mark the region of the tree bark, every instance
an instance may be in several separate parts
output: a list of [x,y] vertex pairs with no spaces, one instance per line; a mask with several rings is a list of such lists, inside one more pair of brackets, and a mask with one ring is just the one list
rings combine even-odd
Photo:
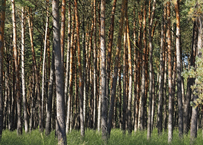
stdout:
[[77,4],[77,0],[74,0],[75,6],[75,10],[76,26],[77,39],[77,43],[78,53],[77,51],[78,57],[78,69],[79,73],[78,71],[79,75],[79,93],[80,99],[79,97],[80,101],[79,101],[80,103],[80,125],[81,133],[81,137],[84,138],[85,132],[84,127],[84,123],[83,108],[83,100],[82,85],[82,74],[81,61],[80,42],[79,27],[78,11]]
[[21,74],[22,84],[22,89],[23,103],[24,117],[25,129],[25,133],[29,132],[28,131],[28,123],[27,108],[26,106],[27,104],[25,90],[26,89],[25,86],[25,75],[24,60],[25,44],[25,17],[24,12],[25,14],[24,7],[22,7],[22,19],[21,26],[22,30],[21,34],[22,32],[21,37],[22,41],[21,50],[21,72],[22,70]]
[[57,117],[56,121],[57,125],[56,133],[58,137],[58,144],[64,145],[65,143],[66,145],[66,141],[65,122],[64,105],[63,86],[63,78],[62,74],[63,74],[61,66],[61,58],[60,39],[59,20],[59,9],[58,5],[59,1],[57,0],[53,0],[52,2],[52,6],[53,24],[53,45],[55,52],[55,65],[56,91],[56,105]]
[[[75,20],[74,14],[73,12],[72,19],[72,30],[70,46],[70,65],[69,80],[69,87],[68,96],[67,103],[66,124],[66,133],[68,134],[70,127],[70,122],[72,118],[71,117],[71,103],[73,84],[73,48],[74,42],[73,44],[74,40]],[[69,13],[71,9],[71,4],[69,0]]]
[[13,45],[14,59],[15,67],[16,87],[16,92],[17,108],[17,134],[20,135],[22,134],[22,130],[21,117],[21,107],[20,103],[21,105],[20,89],[20,80],[18,68],[19,66],[18,60],[17,43],[17,38],[16,25],[15,8],[15,0],[10,1],[12,2],[12,14],[13,30]]
[[[131,115],[132,116],[131,112],[132,100],[132,78],[133,74],[132,65],[131,50],[130,34],[129,26],[128,15],[126,14],[127,15],[126,19],[127,29],[127,35],[128,51],[128,56],[129,72],[129,88],[128,93],[129,91],[128,98],[127,114],[128,124],[128,133],[131,134],[132,130],[132,124],[131,117],[132,119]],[[127,9],[126,12],[127,14]]]
[[172,66],[171,57],[172,59],[171,50],[171,33],[170,28],[171,30],[170,12],[170,2],[171,1],[167,2],[167,32],[168,40],[167,38],[168,48],[168,81],[169,93],[168,91],[169,95],[169,110],[168,127],[168,142],[169,144],[172,140],[173,136],[173,100],[172,95],[173,97],[172,92]]
[[96,98],[97,94],[97,72],[96,74],[97,68],[97,53],[96,38],[96,0],[94,0],[94,44],[93,48],[94,46],[93,51],[94,55],[93,59],[94,59],[93,61],[94,65],[93,72],[94,70],[93,75],[93,108],[94,106],[93,111],[93,129],[96,129],[96,106],[97,102],[96,104],[97,100]]
[[155,12],[156,0],[153,1],[152,13],[150,18],[149,29],[149,54],[150,58],[149,63],[150,61],[149,78],[150,83],[149,90],[149,106],[148,110],[149,108],[148,115],[148,124],[147,131],[148,129],[147,134],[147,138],[150,139],[151,135],[151,118],[152,114],[151,116],[152,102],[152,97],[153,81],[153,62],[152,58],[153,54],[152,37],[152,29],[154,14]]
[[100,64],[101,74],[100,91],[101,103],[101,122],[102,136],[102,141],[103,139],[104,143],[107,143],[107,106],[106,89],[106,54],[105,37],[105,6],[106,2],[105,0],[101,0],[101,19],[100,17],[101,25],[101,36],[100,40],[101,56]]
[[182,102],[182,94],[181,81],[182,83],[181,78],[181,70],[182,66],[181,61],[182,63],[181,58],[181,54],[180,37],[180,24],[179,7],[179,0],[176,0],[175,3],[176,20],[176,48],[177,64],[177,72],[178,76],[177,81],[178,101],[178,117],[179,115],[178,119],[179,133],[179,137],[182,138],[183,134],[183,119]]

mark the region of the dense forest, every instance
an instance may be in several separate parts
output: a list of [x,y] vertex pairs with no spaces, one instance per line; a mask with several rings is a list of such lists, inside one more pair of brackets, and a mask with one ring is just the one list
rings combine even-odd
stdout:
[[147,140],[151,138],[152,130],[156,128],[160,136],[163,132],[168,132],[168,144],[173,140],[173,130],[178,129],[180,140],[184,134],[189,134],[192,142],[197,136],[197,129],[203,129],[203,65],[202,50],[203,4],[202,0],[77,0],[28,0],[1,0],[0,9],[0,138],[4,130],[17,131],[18,135],[37,129],[47,135],[54,130],[59,144],[65,144],[69,133],[73,130],[80,130],[82,140],[87,128],[102,132],[102,139],[106,144],[110,136],[112,128],[120,128],[124,134],[135,134],[139,131],[147,130]]

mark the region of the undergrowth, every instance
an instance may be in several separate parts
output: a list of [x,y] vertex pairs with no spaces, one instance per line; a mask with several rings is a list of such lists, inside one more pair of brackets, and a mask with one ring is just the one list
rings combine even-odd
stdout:
[[[152,134],[151,140],[147,140],[147,132],[145,131],[136,133],[135,135],[133,131],[131,136],[127,132],[124,136],[122,131],[118,129],[113,129],[111,133],[110,139],[108,141],[108,145],[164,145],[168,144],[168,139],[167,134],[168,133],[163,131],[162,135],[158,135],[157,130],[155,129]],[[16,131],[11,132],[7,130],[3,130],[2,138],[0,142],[1,145],[57,145],[57,139],[55,138],[55,134],[54,130],[48,137],[44,133],[40,133],[38,130],[34,130],[30,133],[25,134],[24,131],[22,136],[17,136],[17,135]],[[80,137],[80,132],[76,130],[74,130],[69,134],[67,136],[67,144],[70,145],[102,145],[103,143],[101,137],[101,133],[97,131],[87,129],[85,133],[85,137],[82,141]],[[178,132],[176,129],[173,134],[173,140],[171,144],[174,145],[190,145],[190,136],[185,134],[181,140],[179,138]],[[192,143],[199,145],[203,144],[203,140],[201,130],[200,131],[199,129],[197,139]]]

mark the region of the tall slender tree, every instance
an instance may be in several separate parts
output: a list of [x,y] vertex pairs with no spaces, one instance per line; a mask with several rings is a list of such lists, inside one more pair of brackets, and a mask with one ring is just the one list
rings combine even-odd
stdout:
[[182,63],[181,58],[181,48],[180,43],[181,45],[180,40],[180,23],[179,6],[179,0],[174,1],[175,3],[176,20],[176,48],[177,64],[177,73],[178,77],[177,80],[178,102],[178,117],[179,115],[178,119],[179,133],[179,137],[182,137],[183,133],[183,119],[182,102],[182,94],[181,81],[182,83],[181,78],[182,80],[181,75],[181,67],[182,69],[181,61]]
[[107,142],[107,106],[106,89],[106,54],[105,37],[105,6],[106,2],[105,0],[101,0],[101,19],[100,17],[101,25],[101,36],[100,40],[101,56],[100,64],[101,74],[100,90],[101,104],[101,124],[102,134],[102,138],[104,142]]
[[21,107],[20,103],[21,105],[20,89],[20,81],[18,68],[19,68],[18,56],[17,45],[17,35],[16,24],[15,7],[15,0],[11,0],[12,6],[12,15],[13,31],[13,46],[14,58],[15,68],[16,84],[16,92],[17,108],[17,134],[20,135],[22,134],[22,130],[21,117]]
[[149,54],[150,58],[149,60],[150,64],[149,77],[150,82],[149,91],[149,104],[148,119],[148,132],[147,134],[148,140],[151,136],[151,115],[152,101],[152,97],[153,81],[153,62],[152,57],[153,53],[152,38],[152,32],[153,34],[152,29],[153,21],[155,10],[156,4],[156,0],[153,0],[152,14],[151,15],[149,25]]
[[172,60],[171,47],[171,29],[170,31],[171,27],[170,14],[170,5],[171,1],[167,2],[167,34],[168,40],[167,38],[168,47],[167,45],[168,51],[168,83],[169,93],[168,91],[169,95],[169,110],[168,127],[168,142],[170,143],[172,141],[173,135],[173,106],[172,89],[172,65],[171,58]]
[[25,81],[25,75],[24,60],[25,44],[25,14],[24,7],[22,7],[22,18],[21,27],[22,31],[21,34],[22,32],[21,37],[22,42],[21,49],[21,69],[22,73],[21,71],[22,88],[23,104],[24,117],[25,129],[26,134],[28,131],[28,120],[27,109],[26,105],[27,105],[26,99],[25,88],[26,90]]
[[79,79],[79,95],[80,99],[79,97],[80,101],[79,101],[80,103],[80,121],[81,137],[83,138],[85,134],[84,123],[83,108],[83,100],[82,85],[82,74],[81,61],[80,42],[79,27],[78,9],[77,4],[77,0],[74,0],[75,8],[75,12],[76,26],[77,40],[77,44],[78,52],[77,50],[78,58],[78,63]]
[[56,133],[58,137],[58,144],[64,145],[66,144],[66,140],[65,123],[65,118],[64,105],[63,86],[63,79],[62,72],[61,63],[61,55],[60,42],[59,17],[59,7],[58,5],[59,1],[57,0],[53,0],[52,2],[52,6],[53,24],[53,45],[55,52],[55,65],[56,91],[56,107],[57,115],[56,122],[57,124]]

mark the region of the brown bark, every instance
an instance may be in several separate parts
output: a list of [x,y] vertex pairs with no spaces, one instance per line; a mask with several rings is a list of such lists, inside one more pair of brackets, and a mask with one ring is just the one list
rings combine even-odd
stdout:
[[114,30],[114,21],[116,6],[117,0],[114,0],[113,3],[111,14],[111,24],[109,28],[108,39],[109,43],[108,41],[108,45],[107,52],[108,50],[107,57],[107,79],[106,84],[107,82],[106,87],[106,95],[109,99],[109,88],[110,72],[111,58],[112,52],[112,48],[113,40],[114,34],[113,36]]
[[182,102],[182,90],[181,85],[182,81],[180,80],[182,79],[181,76],[181,70],[182,66],[181,61],[182,63],[181,58],[181,54],[180,37],[180,23],[179,6],[179,0],[176,0],[175,3],[176,20],[176,47],[177,63],[177,72],[178,76],[177,80],[178,96],[178,117],[179,115],[178,119],[179,133],[179,138],[180,136],[182,139],[183,134],[183,119]]
[[77,46],[78,50],[77,55],[78,53],[78,65],[79,81],[79,95],[80,99],[79,97],[80,101],[80,126],[81,132],[81,136],[83,139],[85,134],[84,125],[83,106],[83,100],[82,85],[82,75],[81,60],[80,44],[79,26],[78,11],[77,4],[77,0],[74,0],[75,6],[75,13],[76,25],[77,41]]

